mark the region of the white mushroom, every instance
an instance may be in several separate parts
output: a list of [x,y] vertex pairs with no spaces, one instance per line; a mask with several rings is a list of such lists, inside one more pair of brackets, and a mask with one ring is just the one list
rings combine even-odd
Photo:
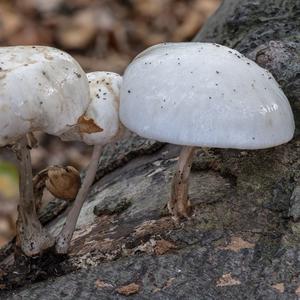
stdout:
[[75,124],[80,116],[84,113],[89,103],[89,94],[87,78],[85,74],[79,65],[71,56],[66,53],[54,48],[38,46],[19,46],[17,47],[8,47],[0,48],[0,86],[1,92],[0,97],[0,111],[2,114],[0,120],[0,147],[13,142],[18,138],[31,131],[37,130],[41,130],[50,134],[58,135],[67,130],[70,124]]
[[273,147],[287,142],[293,137],[295,125],[293,116],[289,102],[271,74],[235,50],[220,45],[207,43],[172,43],[158,45],[150,48],[138,55],[128,67],[124,75],[121,93],[120,118],[124,125],[129,129],[144,137],[184,146],[180,155],[176,173],[172,184],[171,197],[168,203],[169,211],[177,217],[187,216],[189,211],[188,190],[188,180],[195,146],[225,148],[248,149],[259,149]]
[[64,226],[56,241],[56,249],[57,253],[67,253],[80,211],[95,177],[100,156],[102,151],[102,147],[107,144],[117,140],[123,135],[123,126],[120,122],[119,117],[119,95],[122,79],[120,75],[108,72],[95,72],[87,74],[89,82],[90,88],[91,101],[84,117],[86,126],[92,125],[92,130],[95,125],[99,132],[83,133],[79,131],[77,126],[60,136],[62,140],[76,140],[84,142],[89,145],[94,145],[93,153],[90,164],[87,170],[85,178],[72,207],[68,215]]
[[0,47],[0,146],[15,144],[15,149],[20,162],[20,196],[18,226],[18,237],[22,249],[26,255],[35,255],[52,245],[54,241],[42,227],[37,217],[33,192],[30,154],[26,135],[36,130],[40,130],[50,134],[58,135],[67,130],[71,124],[75,124],[85,112],[90,101],[88,83],[85,73],[74,59],[64,52],[53,48],[37,46]]

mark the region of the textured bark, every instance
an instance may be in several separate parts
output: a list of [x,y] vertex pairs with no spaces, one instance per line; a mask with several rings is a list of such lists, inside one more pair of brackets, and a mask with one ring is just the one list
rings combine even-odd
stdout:
[[[83,208],[76,231],[71,244],[71,252],[69,257],[51,264],[51,269],[43,259],[40,265],[31,261],[21,265],[24,269],[16,275],[9,266],[7,274],[2,275],[1,283],[12,288],[26,284],[15,292],[3,291],[2,299],[126,299],[117,292],[118,288],[133,283],[139,286],[138,293],[131,295],[131,299],[298,299],[300,295],[300,211],[299,166],[300,138],[296,137],[291,143],[271,149],[256,151],[246,151],[210,149],[208,153],[198,149],[192,168],[190,186],[190,199],[194,209],[192,218],[178,226],[166,213],[166,203],[169,197],[170,187],[179,152],[179,147],[152,142],[132,136],[114,146],[107,147],[103,156],[97,179]],[[296,121],[300,121],[298,112],[300,83],[299,78],[299,16],[300,2],[293,0],[226,0],[195,39],[203,41],[213,41],[236,48],[270,70],[279,80],[293,105]],[[47,225],[53,233],[58,233],[65,218],[63,214]],[[58,273],[63,276],[51,279],[47,277]],[[11,257],[5,261],[8,265],[13,262]],[[42,283],[29,284],[47,278]],[[74,269],[73,273],[62,275]]]

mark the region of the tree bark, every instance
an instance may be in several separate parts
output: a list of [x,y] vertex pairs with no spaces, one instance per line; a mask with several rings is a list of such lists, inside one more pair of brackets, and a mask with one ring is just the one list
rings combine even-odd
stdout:
[[[7,275],[0,277],[1,283],[11,288],[41,280],[41,274],[64,276],[30,285],[14,292],[5,292],[0,299],[50,299],[66,297],[70,299],[125,299],[116,291],[120,287],[133,282],[140,286],[138,293],[130,297],[134,299],[298,299],[300,292],[300,200],[299,177],[300,156],[299,137],[287,144],[271,149],[255,151],[222,150],[212,149],[208,153],[198,149],[192,168],[190,186],[190,200],[195,209],[192,218],[177,226],[166,213],[165,205],[169,196],[171,182],[180,148],[130,136],[116,145],[107,147],[101,160],[97,179],[83,208],[71,245],[71,253],[67,259],[42,265],[32,262],[16,276],[13,270],[18,270],[18,266],[8,266]],[[235,48],[272,72],[280,83],[293,106],[296,122],[300,122],[299,112],[300,74],[299,20],[300,2],[293,0],[225,0],[217,12],[210,19],[195,39],[199,41],[212,41]],[[47,225],[53,233],[59,232],[65,218],[64,214]],[[69,274],[75,268],[85,268]],[[8,258],[7,265],[12,262]]]

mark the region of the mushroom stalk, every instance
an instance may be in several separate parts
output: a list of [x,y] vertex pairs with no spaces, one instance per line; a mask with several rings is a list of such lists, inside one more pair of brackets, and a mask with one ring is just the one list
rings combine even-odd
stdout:
[[190,210],[190,202],[188,198],[188,181],[195,149],[195,147],[184,146],[181,151],[177,165],[176,173],[173,178],[171,190],[171,198],[169,199],[168,206],[169,212],[176,218],[184,217],[188,217]]
[[100,156],[102,152],[102,146],[98,145],[94,145],[93,151],[90,164],[89,165],[83,182],[81,188],[80,188],[73,205],[70,211],[67,216],[65,223],[62,230],[57,239],[56,244],[56,253],[63,254],[67,253],[76,225],[81,209],[86,198],[88,194],[90,186],[92,185],[96,174],[97,169]]
[[22,250],[27,256],[31,256],[39,254],[41,251],[50,247],[54,244],[54,240],[42,226],[37,216],[34,195],[33,190],[32,173],[31,160],[27,137],[23,136],[16,146],[16,153],[19,160],[19,185],[20,197],[18,209],[17,232],[17,237]]

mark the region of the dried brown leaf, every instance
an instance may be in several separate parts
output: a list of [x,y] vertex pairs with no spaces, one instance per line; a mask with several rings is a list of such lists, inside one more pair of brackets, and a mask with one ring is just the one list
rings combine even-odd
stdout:
[[278,283],[271,286],[271,287],[278,291],[280,293],[284,293],[285,290],[284,283]]
[[104,130],[98,126],[94,121],[92,118],[89,118],[85,116],[81,116],[78,120],[79,130],[82,133],[90,133],[88,134],[94,133],[101,132]]
[[255,246],[255,244],[251,243],[248,242],[239,237],[233,237],[232,236],[231,241],[227,246],[223,247],[219,247],[218,249],[225,250],[229,250],[231,251],[238,252],[243,249],[253,249]]
[[103,281],[99,279],[97,279],[95,283],[95,287],[98,289],[108,288],[112,288],[113,286],[113,285]]
[[171,250],[177,248],[175,244],[163,239],[161,240],[157,240],[154,249],[156,255],[162,255]]
[[241,284],[240,280],[236,279],[232,277],[231,273],[228,273],[221,276],[217,281],[217,282],[216,286],[219,287],[230,286],[239,285]]
[[140,289],[140,287],[139,285],[135,283],[130,283],[132,284],[127,284],[129,285],[122,286],[116,289],[116,290],[119,294],[127,296],[138,293]]

